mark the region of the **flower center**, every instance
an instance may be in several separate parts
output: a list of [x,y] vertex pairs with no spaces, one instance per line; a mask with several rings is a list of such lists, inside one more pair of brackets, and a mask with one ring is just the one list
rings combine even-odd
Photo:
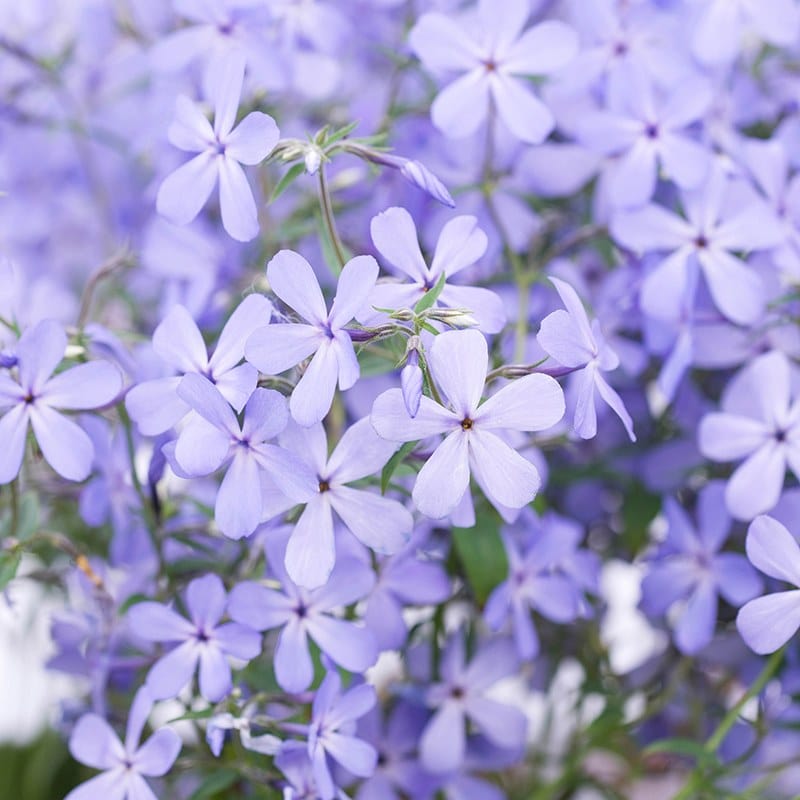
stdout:
[[473,426],[473,420],[466,416],[461,422],[461,426],[464,431],[472,430]]
[[318,486],[321,493],[326,492],[330,490],[330,485],[328,481],[320,478]]

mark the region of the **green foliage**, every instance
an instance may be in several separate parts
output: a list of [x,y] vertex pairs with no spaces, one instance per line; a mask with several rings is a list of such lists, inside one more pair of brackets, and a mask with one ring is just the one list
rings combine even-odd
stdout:
[[24,747],[6,746],[0,747],[0,797],[4,800],[60,800],[74,787],[91,775],[70,758],[66,744],[58,734],[51,731],[43,735],[31,744]]
[[414,310],[415,314],[421,314],[425,311],[433,307],[441,294],[444,288],[446,280],[446,276],[443,272],[434,287],[425,293],[415,305]]
[[504,580],[508,573],[508,563],[503,543],[499,533],[500,519],[495,511],[487,509],[478,514],[474,528],[453,528],[453,547],[473,595],[479,606],[483,606],[492,590]]

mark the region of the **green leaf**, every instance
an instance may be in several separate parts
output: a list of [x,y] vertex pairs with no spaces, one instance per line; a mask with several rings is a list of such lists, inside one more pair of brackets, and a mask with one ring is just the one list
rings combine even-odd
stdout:
[[214,715],[215,711],[213,707],[208,707],[210,708],[194,711],[188,711],[182,715],[169,720],[167,724],[170,724],[181,721],[209,719]]
[[[235,770],[228,768],[224,768],[215,772],[207,777],[194,793],[190,796],[190,800],[207,800],[219,796],[223,791],[228,789],[240,779],[239,773]],[[230,794],[225,794],[225,797],[230,797]]]
[[127,598],[120,606],[118,612],[121,617],[133,606],[139,603],[150,601],[152,598],[140,593],[135,593]]
[[276,201],[285,191],[305,170],[305,163],[301,162],[292,166],[283,176],[275,187],[270,196],[269,203]]
[[623,543],[634,555],[639,553],[649,542],[649,535],[648,531],[650,524],[661,509],[661,498],[657,495],[650,492],[641,484],[636,483],[626,491],[623,505],[621,511],[622,520],[624,525],[621,537]]
[[10,552],[0,554],[0,592],[4,589],[16,575],[22,559],[22,551],[17,549]]
[[446,280],[446,274],[442,273],[434,287],[425,293],[415,305],[414,310],[415,314],[420,314],[433,306],[441,294],[444,288]]
[[327,138],[324,143],[326,147],[335,143],[346,137],[355,130],[358,125],[358,121],[355,121],[337,130],[328,137]]
[[413,449],[416,445],[417,441],[404,443],[401,447],[389,460],[384,467],[381,474],[381,493],[385,494],[393,475],[398,467],[405,458]]
[[26,492],[22,497],[20,501],[17,528],[16,532],[12,532],[20,541],[24,541],[28,539],[35,533],[39,526],[39,508],[37,496],[34,492]]
[[661,753],[666,753],[685,756],[695,759],[699,762],[709,762],[717,759],[714,754],[705,749],[703,742],[699,742],[695,740],[683,738],[668,738],[653,743],[646,747],[641,753],[645,756]]
[[453,528],[453,546],[468,583],[478,604],[482,607],[492,590],[506,578],[508,573],[508,562],[504,546],[499,533],[500,518],[491,510],[479,515],[473,528]]

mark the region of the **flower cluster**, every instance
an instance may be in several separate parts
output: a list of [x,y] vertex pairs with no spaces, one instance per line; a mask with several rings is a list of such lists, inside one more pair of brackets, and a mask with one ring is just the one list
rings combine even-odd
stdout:
[[74,760],[92,770],[47,792],[70,800],[247,797],[279,800],[657,797],[662,778],[682,797],[794,797],[800,790],[796,767],[800,543],[800,4],[795,0],[340,0],[129,0],[119,3],[8,3],[0,11],[3,238],[0,265],[0,602],[14,612],[17,589],[39,580],[57,596],[47,670],[76,677],[73,694],[51,712]]

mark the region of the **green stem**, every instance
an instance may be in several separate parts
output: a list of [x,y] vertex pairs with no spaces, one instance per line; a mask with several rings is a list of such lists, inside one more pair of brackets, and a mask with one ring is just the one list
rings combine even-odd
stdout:
[[146,527],[151,539],[162,572],[165,564],[158,534],[158,524],[154,513],[137,473],[135,455],[135,446],[132,428],[132,422],[123,403],[119,403],[117,407],[121,422],[124,428],[132,482],[140,502]]
[[[738,719],[743,708],[752,698],[758,696],[775,673],[782,662],[785,646],[770,656],[759,675],[743,696],[731,707],[705,744],[703,749],[710,755],[714,755],[731,729]],[[689,776],[686,783],[678,794],[674,796],[673,800],[694,800],[701,796],[699,793],[706,781],[703,764],[697,764]]]
[[344,248],[338,233],[333,212],[331,198],[325,171],[325,164],[321,163],[318,171],[320,202],[324,221],[339,267],[339,271],[343,268],[347,260],[345,255]]
[[704,748],[710,753],[715,753],[730,730],[738,719],[742,709],[750,700],[761,692],[777,670],[782,662],[785,646],[771,655],[758,677],[748,690],[728,712],[707,742]]

